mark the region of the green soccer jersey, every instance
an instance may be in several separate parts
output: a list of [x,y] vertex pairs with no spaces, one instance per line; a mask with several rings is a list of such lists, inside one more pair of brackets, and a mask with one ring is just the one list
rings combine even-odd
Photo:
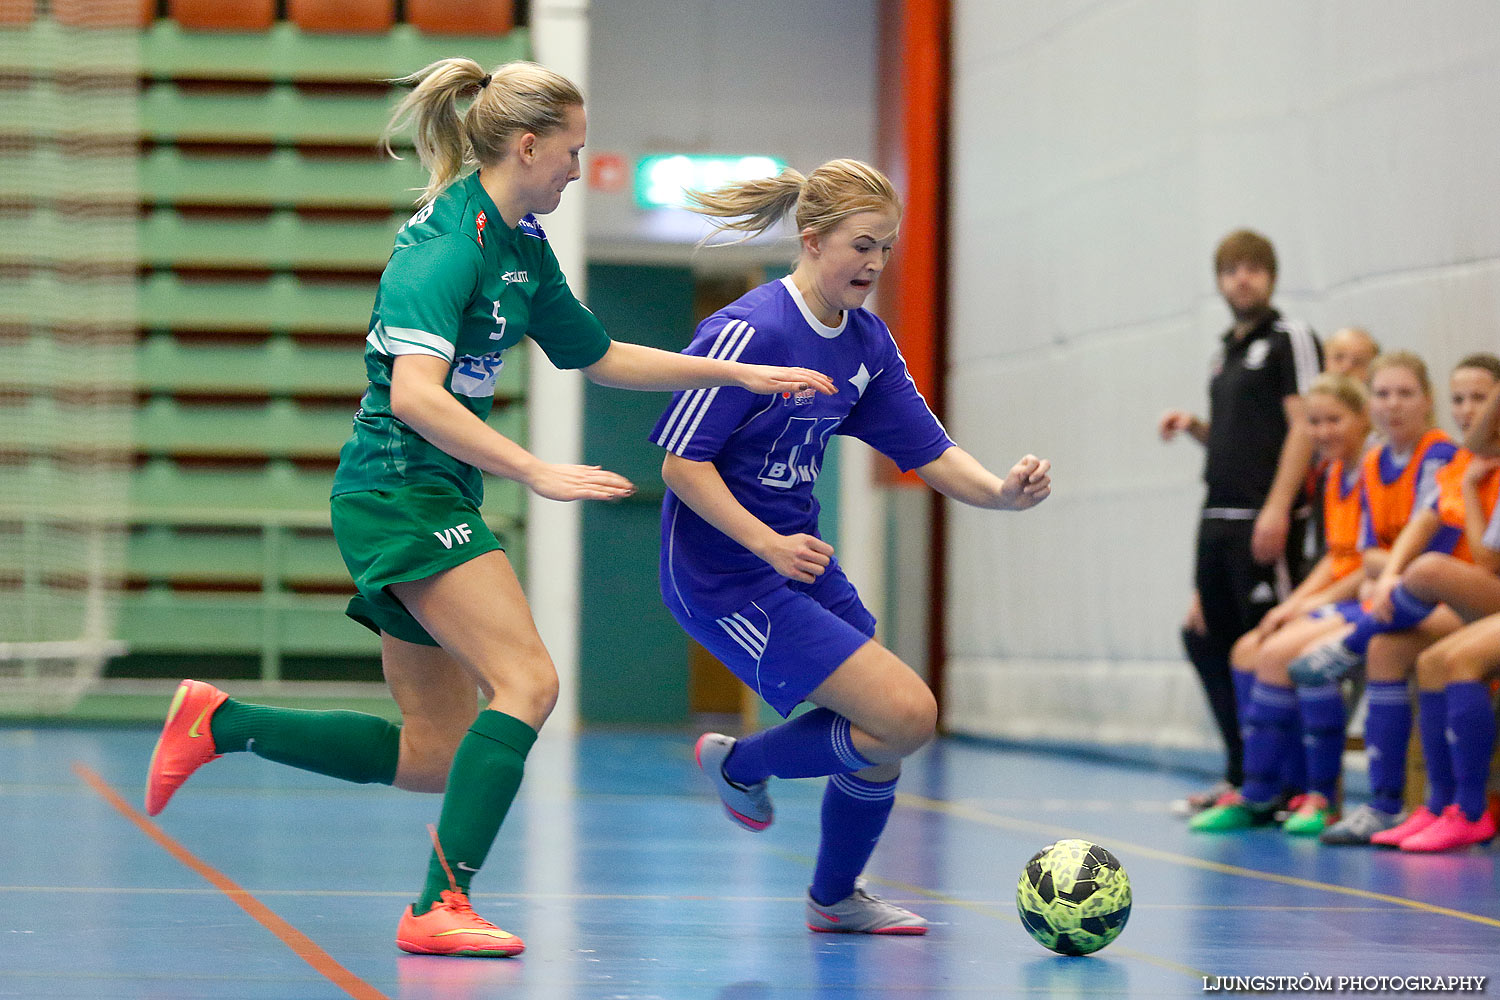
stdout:
[[492,406],[496,379],[507,349],[529,335],[558,368],[583,368],[601,359],[610,341],[598,319],[574,297],[542,230],[533,216],[525,216],[514,230],[508,228],[475,173],[451,185],[401,227],[379,284],[364,354],[369,384],[354,420],[353,433],[341,451],[332,491],[336,495],[433,481],[454,483],[476,505],[483,501],[480,471],[434,446],[390,413],[390,382],[396,355],[419,354],[443,358],[451,365],[446,387],[462,404],[484,420]]

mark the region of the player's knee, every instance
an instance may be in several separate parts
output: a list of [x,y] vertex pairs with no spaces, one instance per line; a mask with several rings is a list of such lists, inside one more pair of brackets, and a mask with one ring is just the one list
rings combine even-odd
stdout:
[[1403,571],[1401,581],[1403,586],[1410,592],[1416,595],[1429,593],[1435,585],[1440,586],[1439,580],[1445,569],[1447,557],[1437,552],[1427,552],[1416,557]]
[[1283,687],[1291,686],[1289,671],[1290,659],[1280,650],[1262,650],[1255,660],[1253,671],[1256,680],[1264,683]]
[[526,671],[524,676],[514,687],[515,693],[519,696],[521,703],[529,709],[532,718],[543,720],[549,717],[557,702],[560,690],[559,678],[549,659]]
[[[1469,643],[1441,651],[1442,659],[1441,678],[1445,684],[1488,681],[1491,672],[1489,665],[1493,656],[1493,650],[1485,648],[1482,644]],[[1426,652],[1432,652],[1439,647],[1435,647]]]
[[1231,651],[1231,666],[1235,669],[1245,671],[1252,670],[1256,654],[1263,647],[1254,631],[1247,633],[1235,642]]
[[1448,658],[1440,645],[1424,649],[1418,656],[1416,662],[1416,671],[1420,688],[1424,690],[1434,690],[1449,682],[1449,671]]
[[930,741],[936,733],[938,713],[935,697],[925,685],[917,684],[904,693],[896,710],[891,734],[887,741],[903,757],[915,752]]
[[493,707],[511,714],[517,714],[529,723],[545,721],[557,703],[560,687],[556,670],[545,648],[539,642],[516,650],[502,663],[492,665],[483,672],[483,688]]

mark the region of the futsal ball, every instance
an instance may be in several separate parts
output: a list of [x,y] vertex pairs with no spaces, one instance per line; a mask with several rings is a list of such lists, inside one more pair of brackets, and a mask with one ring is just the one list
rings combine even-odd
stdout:
[[1017,888],[1017,907],[1027,932],[1044,947],[1063,955],[1087,955],[1104,947],[1121,934],[1130,913],[1132,897],[1129,878],[1117,858],[1105,848],[1079,839],[1063,839],[1034,854],[1022,871]]

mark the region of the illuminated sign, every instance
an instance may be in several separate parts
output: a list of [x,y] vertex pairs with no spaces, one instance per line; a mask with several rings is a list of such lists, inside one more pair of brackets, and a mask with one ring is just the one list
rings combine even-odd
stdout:
[[690,190],[710,191],[736,181],[775,176],[786,167],[784,161],[765,155],[740,156],[695,154],[657,154],[643,157],[638,161],[635,177],[635,195],[637,204],[644,208],[683,207],[687,205],[686,192]]

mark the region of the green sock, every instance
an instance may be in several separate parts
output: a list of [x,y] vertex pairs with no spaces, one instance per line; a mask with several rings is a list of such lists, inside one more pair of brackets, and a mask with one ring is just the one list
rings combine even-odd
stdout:
[[[525,758],[537,738],[537,732],[522,721],[494,710],[482,711],[458,747],[450,771],[437,830],[438,841],[458,889],[467,894],[472,875],[481,867],[521,783]],[[425,914],[451,884],[436,850],[432,852],[426,884],[413,909],[415,915]]]
[[376,716],[349,711],[312,711],[245,704],[228,698],[213,715],[210,724],[214,745],[220,753],[248,751],[268,760],[352,782],[393,784],[399,756],[400,727]]

